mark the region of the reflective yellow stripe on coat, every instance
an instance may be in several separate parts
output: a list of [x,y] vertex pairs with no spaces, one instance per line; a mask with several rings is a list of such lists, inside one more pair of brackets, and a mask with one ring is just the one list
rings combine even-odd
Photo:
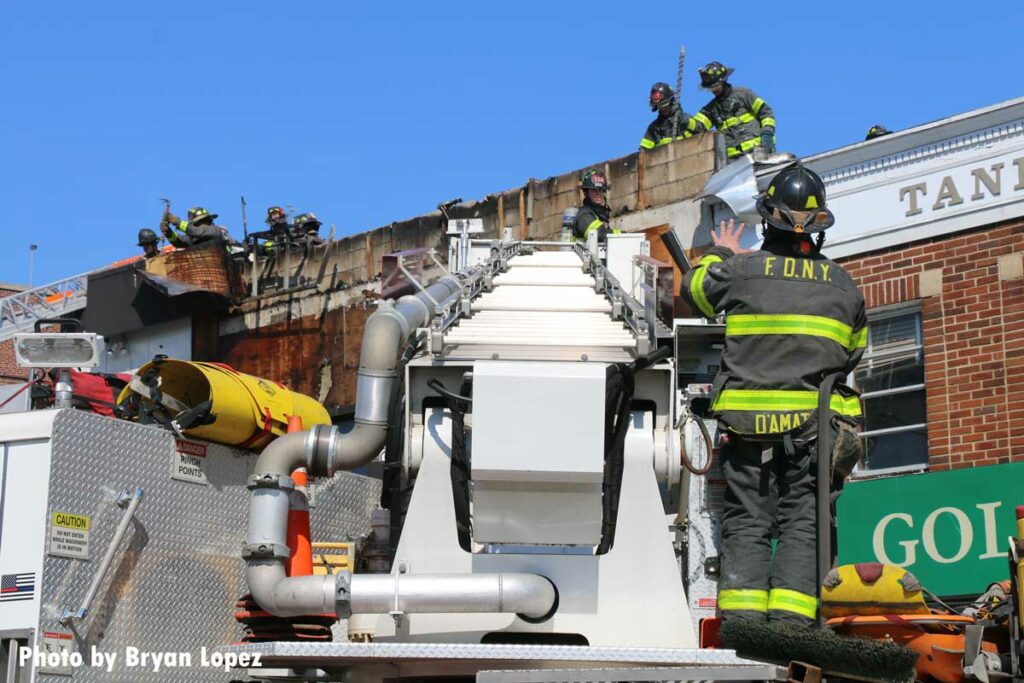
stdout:
[[[817,408],[818,400],[818,392],[811,390],[763,390],[727,389],[720,392],[711,409],[718,411],[778,411],[782,412],[809,411]],[[845,397],[835,394],[830,398],[830,407],[834,412],[848,416],[857,417],[861,415],[861,410],[859,396]]]
[[855,334],[851,327],[839,321],[822,316],[778,314],[740,314],[727,317],[726,336],[758,335],[789,335],[796,334],[816,336],[833,340],[849,351],[866,347],[866,327]]
[[707,272],[707,267],[714,263],[722,261],[721,257],[711,254],[702,258],[690,283],[690,292],[701,313],[707,317],[713,317],[715,313],[714,309],[709,302],[704,291],[703,283]]

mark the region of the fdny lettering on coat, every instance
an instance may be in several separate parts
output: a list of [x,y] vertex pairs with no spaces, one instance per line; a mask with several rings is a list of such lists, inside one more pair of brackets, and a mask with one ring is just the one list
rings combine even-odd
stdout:
[[831,282],[830,265],[825,263],[817,262],[811,260],[791,257],[782,257],[770,256],[764,259],[764,275],[774,277],[780,275],[785,278],[827,282]]

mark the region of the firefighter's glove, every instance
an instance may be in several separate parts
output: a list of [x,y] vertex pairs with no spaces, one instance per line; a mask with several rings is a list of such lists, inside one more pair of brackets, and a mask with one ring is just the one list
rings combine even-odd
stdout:
[[831,470],[833,479],[845,479],[852,471],[864,455],[863,443],[853,424],[849,421],[835,414],[832,418],[832,439]]
[[765,132],[761,136],[761,145],[766,153],[771,154],[775,152],[776,148],[774,138],[774,134]]

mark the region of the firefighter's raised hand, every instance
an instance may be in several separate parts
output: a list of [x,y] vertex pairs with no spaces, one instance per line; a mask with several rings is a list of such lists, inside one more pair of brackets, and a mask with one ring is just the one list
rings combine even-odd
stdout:
[[737,227],[733,218],[727,222],[722,220],[717,234],[712,230],[712,241],[715,246],[721,246],[730,249],[735,254],[746,253],[750,251],[741,247],[740,242],[741,237],[745,228],[745,224],[740,222]]

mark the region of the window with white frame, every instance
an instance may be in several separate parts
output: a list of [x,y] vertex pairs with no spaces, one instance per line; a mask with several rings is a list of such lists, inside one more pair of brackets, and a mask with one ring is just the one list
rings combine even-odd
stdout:
[[858,470],[874,472],[883,470],[924,469],[928,461],[924,364],[920,308],[916,306],[876,310],[868,313],[868,341],[866,351],[854,374],[855,384],[861,392],[864,414],[865,457]]

